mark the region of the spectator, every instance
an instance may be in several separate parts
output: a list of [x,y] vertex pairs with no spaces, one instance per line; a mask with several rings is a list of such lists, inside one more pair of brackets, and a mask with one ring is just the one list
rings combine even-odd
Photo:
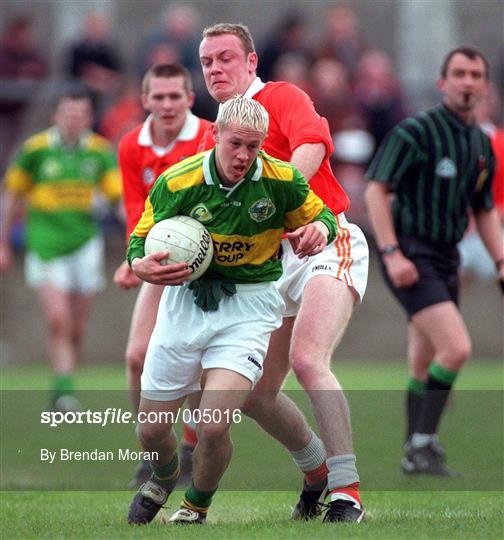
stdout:
[[305,92],[310,95],[313,93],[309,71],[309,63],[301,54],[292,52],[282,54],[275,63],[273,73],[273,81],[284,81],[292,83]]
[[45,59],[40,54],[34,39],[32,21],[29,17],[18,16],[8,24],[3,35],[0,39],[0,79],[2,83],[2,93],[0,101],[0,173],[3,174],[10,159],[13,150],[21,135],[24,114],[29,102],[29,96],[33,90],[31,83],[45,77],[48,72],[48,67]]
[[354,12],[350,7],[342,5],[333,5],[328,8],[324,17],[325,31],[318,47],[317,52],[317,58],[333,58],[343,63],[353,78],[358,62],[367,47],[366,42],[360,31],[358,19]]
[[199,61],[197,52],[199,43],[198,35],[199,27],[199,14],[191,5],[170,4],[162,16],[162,24],[150,32],[146,37],[140,48],[140,55],[138,67],[138,76],[142,77],[151,66],[157,64],[173,63],[177,62],[183,64],[186,68],[195,73],[199,73]]
[[342,63],[332,58],[325,58],[317,61],[313,67],[311,76],[313,89],[312,97],[317,111],[328,120],[334,143],[334,151],[330,161],[334,174],[340,181],[352,201],[348,214],[352,220],[362,225],[367,225],[367,216],[363,202],[363,194],[365,187],[363,176],[365,169],[374,149],[374,142],[372,136],[368,133],[365,119],[357,105],[351,91],[350,79],[348,71]]
[[67,75],[83,84],[91,95],[97,123],[101,118],[104,110],[118,91],[121,81],[121,63],[117,47],[110,39],[110,21],[104,14],[97,12],[90,12],[85,19],[81,37],[69,46],[66,70]]
[[[494,203],[499,215],[504,234],[504,129],[498,122],[499,114],[502,110],[502,104],[497,89],[494,85],[490,85],[489,92],[476,107],[475,112],[477,122],[490,139],[495,158],[495,171],[492,189]],[[459,246],[462,275],[465,281],[470,277],[486,280],[493,280],[495,271],[493,262],[477,233],[474,217],[472,215],[468,230]]]
[[386,53],[376,50],[372,50],[365,53],[359,61],[354,82],[354,96],[367,120],[367,128],[374,138],[377,148],[391,128],[406,116],[403,93],[399,81],[396,76],[390,59]]
[[264,44],[260,53],[261,62],[258,67],[258,74],[264,81],[275,80],[286,80],[275,77],[275,67],[278,63],[279,58],[286,53],[293,53],[302,58],[304,63],[310,63],[313,59],[313,54],[310,47],[307,46],[307,37],[308,31],[304,23],[305,18],[297,13],[294,12],[287,15],[269,35],[271,36]]
[[133,81],[127,81],[117,99],[104,113],[98,131],[116,147],[123,135],[135,127],[145,119],[145,114],[141,102],[139,85]]

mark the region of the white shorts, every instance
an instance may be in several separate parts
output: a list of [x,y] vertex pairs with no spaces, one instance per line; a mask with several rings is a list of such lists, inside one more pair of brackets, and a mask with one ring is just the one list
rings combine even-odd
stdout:
[[199,390],[202,369],[223,368],[239,373],[251,381],[253,387],[262,376],[262,366],[272,332],[281,326],[285,306],[273,282],[255,284],[237,285],[236,295],[222,298],[217,311],[205,312],[195,305],[193,293],[186,287],[165,287],[161,298],[155,327],[148,347],[141,382],[142,398],[159,401],[172,401]]
[[28,252],[25,261],[25,275],[28,285],[35,288],[39,288],[43,285],[51,285],[58,289],[69,292],[74,292],[82,294],[90,294],[101,291],[105,287],[104,264],[104,239],[98,234],[75,251],[67,255],[46,261],[33,252]]
[[294,253],[289,241],[284,238],[282,245],[283,252],[282,257],[283,273],[276,285],[286,305],[285,317],[293,317],[298,313],[301,303],[304,288],[310,279],[319,275],[329,275],[346,282],[355,292],[362,301],[366,288],[368,275],[369,257],[369,249],[364,235],[359,227],[348,222],[342,212],[335,217],[338,223],[338,234],[335,240],[331,243],[320,253],[312,257],[306,257],[300,260]]

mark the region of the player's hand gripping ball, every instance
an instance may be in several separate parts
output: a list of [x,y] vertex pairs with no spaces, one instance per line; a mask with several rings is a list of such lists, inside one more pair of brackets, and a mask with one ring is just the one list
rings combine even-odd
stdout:
[[157,222],[148,233],[145,243],[145,255],[165,251],[169,251],[169,257],[162,261],[162,264],[185,262],[192,271],[189,281],[197,279],[203,275],[208,268],[213,258],[213,245],[211,236],[207,229],[198,221],[187,216],[177,216]]

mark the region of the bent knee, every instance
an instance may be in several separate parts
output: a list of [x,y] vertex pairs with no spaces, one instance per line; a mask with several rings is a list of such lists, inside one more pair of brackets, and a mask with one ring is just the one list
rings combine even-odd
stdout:
[[269,415],[275,406],[280,391],[281,385],[277,388],[271,388],[261,389],[259,383],[249,395],[240,410],[247,416],[255,420],[261,419],[265,415]]
[[310,357],[303,355],[292,356],[291,364],[292,370],[293,370],[298,381],[303,387],[317,385],[317,383],[326,379],[331,376],[331,373],[329,365],[326,361],[320,358]]
[[210,422],[208,423],[202,422],[198,424],[197,429],[198,443],[213,445],[217,443],[227,437],[230,429],[230,424],[224,422],[220,423],[216,423]]
[[139,438],[142,443],[146,448],[150,448],[156,446],[159,442],[162,437],[166,435],[167,429],[166,425],[155,423],[139,423],[138,434]]
[[137,346],[132,347],[128,346],[125,357],[128,370],[140,376],[143,370],[145,359],[146,350]]
[[453,345],[440,356],[440,364],[453,371],[458,371],[465,363],[469,358],[472,352],[472,346],[470,340],[465,340]]

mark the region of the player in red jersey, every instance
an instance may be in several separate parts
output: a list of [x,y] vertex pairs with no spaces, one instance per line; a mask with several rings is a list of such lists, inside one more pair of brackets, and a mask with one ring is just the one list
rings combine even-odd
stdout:
[[[264,374],[248,401],[244,411],[287,448],[300,468],[305,472],[305,485],[292,517],[309,519],[321,513],[319,502],[327,485],[330,492],[330,501],[323,521],[361,521],[364,514],[359,497],[359,477],[357,473],[353,448],[348,404],[340,386],[330,369],[331,357],[344,332],[352,313],[354,304],[362,299],[367,282],[368,250],[364,236],[358,227],[347,222],[343,213],[349,207],[349,200],[332,173],[329,162],[333,147],[327,122],[317,114],[309,97],[294,85],[283,82],[262,82],[256,75],[258,59],[248,27],[237,24],[219,24],[204,30],[199,52],[204,77],[209,92],[220,104],[236,94],[242,94],[261,103],[269,113],[270,125],[263,149],[274,157],[291,162],[300,170],[315,192],[336,215],[339,228],[338,237],[321,253],[311,258],[297,259],[288,240],[282,242],[284,275],[277,283],[287,306],[283,326],[273,334],[264,366]],[[291,366],[299,382],[307,392],[311,401],[323,444],[310,429],[298,408],[279,390]],[[209,130],[199,150],[208,148],[214,145]]]
[[[150,114],[144,123],[135,128],[123,137],[119,145],[119,163],[122,175],[125,209],[127,217],[127,234],[128,238],[143,212],[145,200],[151,187],[160,174],[169,167],[196,153],[203,135],[210,123],[192,114],[190,108],[194,101],[190,72],[180,64],[159,64],[150,68],[145,75],[142,84],[142,105]],[[143,282],[134,308],[126,353],[128,384],[134,409],[138,412],[140,396],[140,381],[147,347],[155,323],[157,310],[163,287]],[[119,288],[128,289],[139,286],[140,282],[125,260],[115,272],[114,281]],[[195,444],[195,434],[188,426],[184,426],[184,439],[181,452],[182,462]],[[138,485],[151,473],[147,462],[139,464],[132,484]]]

